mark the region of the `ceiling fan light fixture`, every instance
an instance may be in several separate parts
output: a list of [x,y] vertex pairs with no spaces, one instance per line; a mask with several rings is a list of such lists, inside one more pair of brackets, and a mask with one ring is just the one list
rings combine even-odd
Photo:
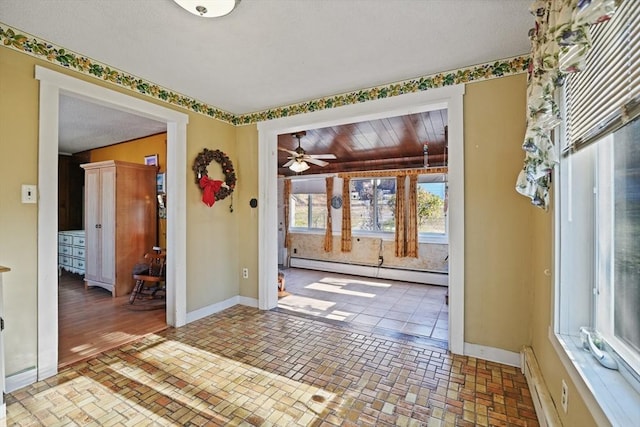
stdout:
[[300,173],[309,169],[311,167],[304,161],[294,161],[289,167],[291,170],[297,173]]
[[240,0],[174,0],[174,2],[189,12],[197,16],[211,18],[224,16],[232,12]]

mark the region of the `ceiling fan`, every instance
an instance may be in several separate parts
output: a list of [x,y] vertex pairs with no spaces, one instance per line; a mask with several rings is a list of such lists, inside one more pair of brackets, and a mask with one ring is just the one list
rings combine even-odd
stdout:
[[283,167],[289,167],[293,172],[300,173],[310,168],[309,163],[322,167],[330,164],[322,159],[336,159],[335,154],[306,154],[305,150],[301,148],[300,143],[301,138],[306,135],[306,131],[300,131],[292,134],[298,141],[298,145],[295,151],[286,149],[278,146],[279,150],[284,151],[290,154],[288,162],[283,165]]

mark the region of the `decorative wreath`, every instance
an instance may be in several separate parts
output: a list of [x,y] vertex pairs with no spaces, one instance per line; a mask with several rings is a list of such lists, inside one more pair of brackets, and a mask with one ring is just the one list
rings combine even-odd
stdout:
[[[232,194],[236,184],[236,177],[232,162],[226,154],[219,150],[210,150],[205,148],[196,158],[192,168],[195,173],[195,181],[203,191],[202,201],[210,208],[217,201],[224,199]],[[207,168],[213,159],[220,164],[225,177],[224,181],[216,180],[209,179]],[[230,210],[234,211],[231,205]]]

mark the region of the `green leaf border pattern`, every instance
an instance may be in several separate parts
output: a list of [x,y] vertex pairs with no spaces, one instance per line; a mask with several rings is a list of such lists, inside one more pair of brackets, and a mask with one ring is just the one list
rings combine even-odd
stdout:
[[0,22],[0,45],[35,57],[65,68],[105,81],[146,96],[213,118],[235,125],[247,125],[269,120],[354,104],[447,86],[491,79],[526,72],[530,61],[529,55],[519,56],[464,68],[356,91],[312,100],[300,103],[252,113],[236,115],[207,104],[127,73],[22,32]]

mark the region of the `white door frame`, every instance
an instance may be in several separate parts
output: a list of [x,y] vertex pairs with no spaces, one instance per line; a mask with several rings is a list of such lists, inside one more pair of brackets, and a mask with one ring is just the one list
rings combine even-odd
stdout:
[[258,123],[259,177],[259,195],[261,199],[259,206],[259,309],[271,309],[277,306],[277,288],[275,284],[277,276],[278,233],[277,200],[277,135],[298,131],[416,113],[444,108],[448,109],[449,191],[449,350],[456,354],[463,354],[464,348],[464,172],[463,105],[464,85],[457,85],[346,106],[266,121]]
[[58,139],[59,95],[71,96],[104,106],[166,123],[167,127],[167,197],[170,202],[167,207],[167,245],[169,249],[167,259],[167,324],[177,327],[186,324],[186,197],[186,130],[188,115],[63,74],[36,65],[35,76],[40,81],[38,189],[38,329],[37,333],[38,347],[37,363],[38,381],[57,374],[58,356],[58,263],[57,257],[58,199]]

